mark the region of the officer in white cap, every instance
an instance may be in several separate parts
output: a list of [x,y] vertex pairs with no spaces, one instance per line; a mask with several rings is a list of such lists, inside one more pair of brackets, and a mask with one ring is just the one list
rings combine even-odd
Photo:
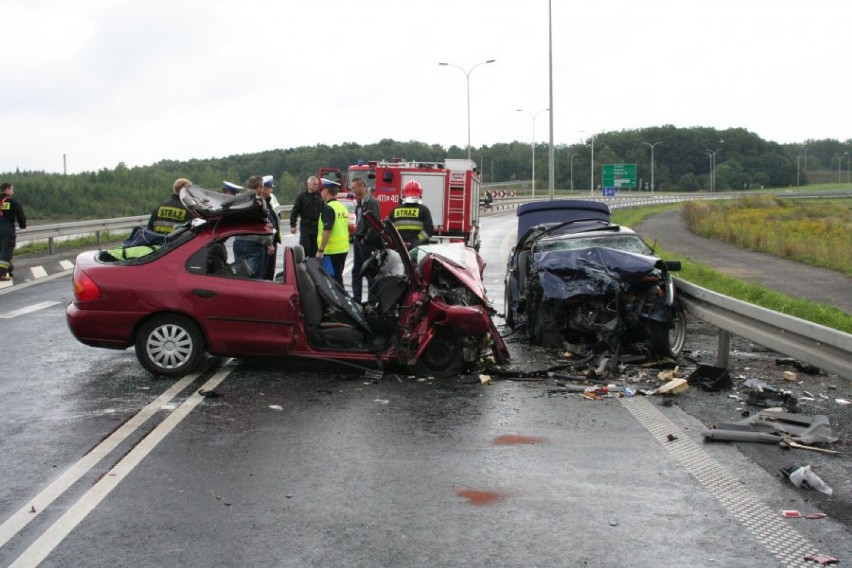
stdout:
[[223,181],[222,192],[228,194],[235,195],[239,194],[243,187],[228,181]]

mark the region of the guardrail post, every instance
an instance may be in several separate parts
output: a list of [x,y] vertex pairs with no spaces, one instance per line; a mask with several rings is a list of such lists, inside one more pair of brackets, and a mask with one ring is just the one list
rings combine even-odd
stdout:
[[96,231],[96,244],[99,248],[101,244],[101,231]]
[[48,251],[50,255],[54,255],[54,238],[49,236],[48,241]]
[[717,351],[717,359],[716,366],[720,368],[727,368],[729,363],[730,345],[730,333],[726,330],[719,328],[719,335]]

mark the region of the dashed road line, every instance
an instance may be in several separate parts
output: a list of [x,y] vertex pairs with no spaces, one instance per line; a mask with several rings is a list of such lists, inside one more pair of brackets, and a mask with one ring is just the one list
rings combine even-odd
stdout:
[[40,303],[27,306],[0,315],[0,319],[9,319],[45,309],[61,303],[57,301],[46,301]]
[[[783,522],[776,511],[772,510],[708,454],[684,432],[667,418],[655,407],[642,397],[622,399],[622,403],[662,446],[668,450],[703,487],[714,497],[785,566],[813,566],[804,560],[804,556],[815,553],[816,548],[795,530]],[[673,433],[677,439],[668,441]]]
[[[173,411],[112,468],[36,540],[10,565],[15,568],[36,567],[77,527],[140,462],[205,399],[198,391],[215,389],[233,370],[232,360],[229,361],[197,391],[192,394],[178,407]],[[186,377],[174,385],[103,443],[96,450],[111,440],[110,444],[113,448],[149,418],[173,397],[198,377],[198,373]],[[109,452],[100,451],[99,456],[89,467],[78,474],[81,475]]]

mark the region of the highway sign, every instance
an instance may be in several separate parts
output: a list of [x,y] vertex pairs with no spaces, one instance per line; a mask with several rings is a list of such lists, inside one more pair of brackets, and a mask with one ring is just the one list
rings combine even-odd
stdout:
[[637,179],[636,172],[636,164],[602,164],[602,187],[623,188],[635,188]]

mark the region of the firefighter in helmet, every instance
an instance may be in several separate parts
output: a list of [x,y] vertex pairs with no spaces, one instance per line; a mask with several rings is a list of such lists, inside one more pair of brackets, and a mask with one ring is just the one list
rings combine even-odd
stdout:
[[415,180],[411,180],[404,185],[403,192],[403,201],[390,212],[389,218],[395,226],[409,249],[428,242],[434,232],[434,228],[430,210],[422,202],[423,191],[420,183]]

